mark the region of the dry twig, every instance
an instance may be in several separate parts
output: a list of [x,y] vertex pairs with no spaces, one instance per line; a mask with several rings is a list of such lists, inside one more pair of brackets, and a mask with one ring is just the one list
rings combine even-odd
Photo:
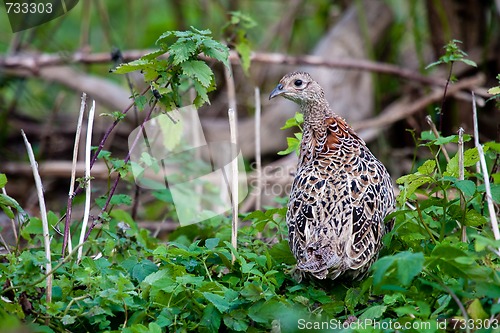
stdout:
[[[93,125],[95,110],[95,101],[93,101],[92,106],[89,112],[88,119],[86,138],[85,157],[85,187],[86,193],[85,198],[84,215],[81,230],[79,244],[80,245],[84,244],[86,231],[90,214],[91,192],[91,173],[90,175],[91,167],[91,143],[92,139]],[[81,260],[83,252],[83,246],[80,246],[78,251],[77,258],[78,263]]]
[[[496,240],[500,240],[500,236],[499,227],[492,198],[488,171],[483,149],[479,141],[479,136],[477,116],[477,111],[474,92],[472,92],[472,96],[473,100],[472,104],[473,108],[474,135],[475,148],[477,148],[479,156],[481,170],[482,170],[484,184],[485,186],[486,198],[490,219],[491,226],[495,239]],[[500,252],[500,247],[497,251]]]
[[[38,172],[37,164],[32,147],[27,138],[23,130],[21,132],[25,144],[32,169],[38,196],[39,206],[42,223],[42,227],[44,243],[45,253],[47,262],[46,265],[46,271],[48,272],[52,271],[51,255],[50,242],[50,238],[47,214],[45,203],[41,178]],[[47,275],[46,280],[46,299],[47,303],[51,303],[52,299],[52,283],[53,279],[52,275]]]
[[[237,249],[238,218],[238,205],[239,201],[238,194],[238,161],[237,140],[237,117],[236,113],[234,109],[229,109],[228,112],[230,130],[231,140],[231,148],[233,151],[231,155],[232,158],[231,163],[231,192],[232,214],[232,235],[231,240],[233,248]],[[232,258],[235,259],[234,254],[233,254]]]
[[84,93],[82,94],[80,110],[78,119],[73,152],[73,157],[71,171],[70,188],[69,188],[67,208],[64,230],[63,244],[62,249],[62,253],[63,255],[68,245],[68,251],[72,252],[72,242],[67,240],[71,240],[70,227],[72,211],[72,204],[74,196],[74,187],[76,175],[76,168],[78,156],[78,151],[83,118],[84,113],[86,105],[86,101],[87,95]]
[[259,87],[255,87],[255,164],[257,176],[256,188],[255,189],[256,193],[256,197],[255,210],[261,210],[262,184],[262,176],[261,153],[261,137],[260,133],[261,119],[261,112],[260,91]]

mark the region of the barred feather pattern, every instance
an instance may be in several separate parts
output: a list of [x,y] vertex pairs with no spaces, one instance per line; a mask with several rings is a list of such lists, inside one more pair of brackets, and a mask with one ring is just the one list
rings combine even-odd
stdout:
[[384,218],[395,209],[395,198],[390,175],[382,163],[373,155],[364,142],[349,126],[342,118],[333,113],[325,99],[323,90],[306,72],[295,72],[284,76],[269,98],[281,95],[299,104],[304,116],[304,125],[298,167],[291,190],[286,219],[289,233],[289,242],[291,250],[297,260],[298,278],[309,277],[320,279],[335,279],[342,276],[352,279],[361,279],[378,256],[384,234],[392,228],[392,223],[384,224]]

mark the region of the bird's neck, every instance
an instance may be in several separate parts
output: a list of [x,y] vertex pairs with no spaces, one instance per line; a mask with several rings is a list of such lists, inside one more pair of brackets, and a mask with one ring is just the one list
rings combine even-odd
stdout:
[[317,103],[305,103],[300,105],[302,113],[304,114],[304,130],[309,130],[316,133],[321,133],[326,132],[325,119],[335,116],[334,115],[329,106],[327,100]]

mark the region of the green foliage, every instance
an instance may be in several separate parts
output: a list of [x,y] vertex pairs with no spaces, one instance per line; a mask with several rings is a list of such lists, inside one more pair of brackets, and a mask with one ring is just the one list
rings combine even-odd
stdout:
[[[21,214],[24,214],[24,211],[17,201],[13,198],[3,193],[0,193],[0,207],[5,214],[6,214],[8,218],[12,219],[16,217],[13,211],[14,210]],[[7,182],[7,178],[5,174],[1,173],[0,174],[0,189],[2,189],[6,186]]]
[[[113,72],[119,74],[123,74],[138,70],[143,73],[145,81],[150,83],[157,98],[169,109],[181,106],[182,102],[181,97],[186,90],[191,87],[195,90],[196,96],[192,102],[198,107],[209,102],[208,93],[215,89],[215,79],[212,70],[205,62],[197,58],[201,54],[222,62],[225,66],[229,66],[229,52],[228,47],[212,39],[210,30],[201,30],[191,27],[191,31],[168,31],[162,34],[156,42],[160,48],[134,61],[118,66]],[[135,103],[140,108],[144,108],[145,100],[141,99]]]
[[496,104],[497,108],[500,108],[500,75],[499,73],[496,77],[499,83],[499,85],[491,88],[488,91],[489,94],[493,95],[489,100],[493,99],[496,100]]
[[497,77],[496,77],[499,82],[499,86],[497,86],[493,87],[488,90],[488,93],[495,96],[495,97],[499,97],[500,93],[500,74],[498,74]]
[[229,21],[224,25],[223,30],[229,43],[229,45],[234,46],[240,57],[242,67],[246,75],[248,75],[250,66],[251,44],[247,36],[249,30],[257,26],[257,24],[250,16],[246,15],[239,11],[229,13],[231,16]]
[[[485,189],[474,167],[479,158],[476,148],[470,148],[464,152],[465,180],[458,179],[457,155],[446,164],[437,158],[422,162],[415,172],[400,178],[399,209],[390,217],[395,219],[395,229],[384,238],[385,248],[382,257],[372,265],[372,275],[361,282],[343,281],[333,284],[322,284],[312,281],[296,282],[291,275],[295,260],[289,249],[285,223],[286,207],[255,211],[243,217],[247,224],[239,229],[238,250],[230,245],[231,220],[222,217],[179,229],[172,233],[168,242],[161,243],[146,231],[139,229],[129,213],[120,209],[130,204],[130,197],[116,194],[111,200],[112,208],[99,230],[94,230],[85,246],[89,254],[100,254],[94,257],[86,256],[79,263],[71,256],[63,258],[53,253],[54,275],[51,304],[45,301],[45,254],[42,246],[42,228],[40,219],[32,218],[21,228],[21,234],[30,246],[2,256],[0,263],[0,282],[4,287],[1,292],[0,307],[1,329],[16,327],[23,321],[35,331],[54,332],[85,332],[89,331],[128,332],[200,331],[205,332],[232,331],[253,332],[270,331],[291,332],[323,328],[326,321],[329,329],[350,321],[424,325],[426,332],[441,332],[440,320],[469,317],[478,326],[500,311],[496,301],[500,296],[500,279],[497,256],[494,252],[500,245],[492,236],[485,204]],[[421,136],[418,146],[434,151],[439,144],[457,142],[457,136],[437,138],[425,131]],[[59,215],[48,212],[53,252],[62,247],[56,231]],[[500,151],[500,144],[492,142],[483,146],[490,166]],[[500,181],[495,177],[491,188],[494,201],[500,204]],[[156,191],[154,196],[168,203],[172,201],[170,191]],[[302,119],[300,114],[285,124],[287,128],[300,125]],[[113,170],[111,154],[102,150],[101,155]],[[106,198],[102,197],[95,200],[101,207]],[[370,328],[369,332],[382,332],[387,330]],[[355,328],[349,328],[348,332],[361,332]],[[7,179],[0,176],[4,185]],[[464,233],[467,241],[461,241]]]
[[298,156],[300,152],[300,145],[302,138],[302,126],[304,119],[302,113],[296,113],[292,118],[288,119],[283,127],[281,127],[282,130],[297,127],[299,128],[300,132],[294,133],[294,137],[287,137],[287,149],[278,152],[279,155],[286,155],[292,152],[296,152]]
[[473,61],[469,59],[466,59],[467,55],[463,50],[461,50],[457,44],[462,42],[458,40],[454,39],[444,46],[445,54],[439,58],[439,60],[428,65],[426,69],[433,67],[440,64],[450,64],[457,61],[462,62],[468,65],[473,67],[477,67],[477,64]]

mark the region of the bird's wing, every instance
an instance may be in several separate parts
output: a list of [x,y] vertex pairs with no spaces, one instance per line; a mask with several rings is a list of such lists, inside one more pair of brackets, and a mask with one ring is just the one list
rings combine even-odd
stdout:
[[364,266],[372,260],[381,246],[381,239],[385,232],[384,217],[393,210],[395,201],[389,174],[381,162],[373,156],[362,139],[358,137],[342,118],[338,117],[327,118],[327,135],[323,149],[324,158],[333,162],[334,173],[339,171],[345,176],[344,187],[338,194],[346,198],[345,203],[340,209],[344,209],[341,215],[344,229],[349,228],[350,232],[344,233],[347,237],[345,245],[345,254],[350,260],[350,269],[357,269]]

